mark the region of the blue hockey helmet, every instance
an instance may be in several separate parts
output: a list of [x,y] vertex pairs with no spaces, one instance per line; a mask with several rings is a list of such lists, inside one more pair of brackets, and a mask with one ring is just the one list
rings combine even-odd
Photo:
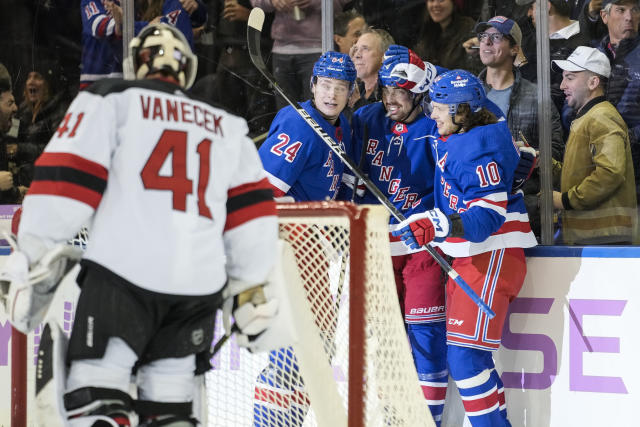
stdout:
[[[433,83],[429,87],[429,99],[424,102],[436,102],[449,105],[449,111],[452,116],[456,114],[459,104],[468,104],[472,112],[476,112],[486,105],[486,94],[483,86],[480,80],[474,75],[466,70],[456,69],[445,73],[437,77]],[[428,111],[427,107],[424,111]]]
[[314,82],[316,77],[324,77],[348,81],[351,88],[356,80],[356,69],[350,57],[346,54],[333,51],[327,51],[321,55],[317,62],[314,64],[313,71],[312,83]]

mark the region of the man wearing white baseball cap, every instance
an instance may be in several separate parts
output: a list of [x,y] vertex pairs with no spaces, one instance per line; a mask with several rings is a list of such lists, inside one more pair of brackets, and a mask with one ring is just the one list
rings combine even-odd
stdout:
[[560,88],[564,91],[567,102],[577,113],[572,123],[566,146],[563,163],[554,170],[556,179],[560,175],[560,192],[553,191],[554,208],[563,210],[562,217],[563,240],[567,244],[589,245],[598,244],[629,244],[633,242],[637,224],[634,173],[627,126],[617,110],[604,96],[604,88],[611,71],[609,61],[605,54],[594,48],[579,45],[566,60],[554,60],[552,66],[562,70],[563,78]]
[[585,46],[578,46],[566,60],[554,60],[552,66],[556,67],[563,71],[563,78],[564,76],[564,71],[574,72],[589,71],[605,78],[609,77],[611,70],[609,60],[605,54],[594,48]]

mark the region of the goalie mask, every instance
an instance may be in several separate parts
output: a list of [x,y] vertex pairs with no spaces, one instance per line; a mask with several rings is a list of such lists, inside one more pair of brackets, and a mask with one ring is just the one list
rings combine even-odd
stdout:
[[136,79],[144,79],[147,75],[158,72],[166,74],[175,78],[183,88],[189,89],[195,80],[197,69],[197,57],[192,53],[188,42],[183,34],[176,27],[162,23],[148,25],[142,29],[136,38],[132,39],[130,45],[130,55]]

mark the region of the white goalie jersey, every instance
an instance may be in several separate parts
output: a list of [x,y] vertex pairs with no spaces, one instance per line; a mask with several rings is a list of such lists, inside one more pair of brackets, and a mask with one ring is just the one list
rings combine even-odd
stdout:
[[228,275],[248,283],[264,282],[274,261],[277,235],[277,219],[272,194],[254,145],[246,135],[248,128],[244,120],[189,96],[175,85],[157,80],[134,81],[104,80],[78,95],[36,165],[35,178],[25,199],[17,243],[33,263],[47,248],[71,238],[83,224],[89,223],[90,239],[84,258],[103,266],[139,287],[160,293],[184,295],[201,295],[215,293],[224,286]]

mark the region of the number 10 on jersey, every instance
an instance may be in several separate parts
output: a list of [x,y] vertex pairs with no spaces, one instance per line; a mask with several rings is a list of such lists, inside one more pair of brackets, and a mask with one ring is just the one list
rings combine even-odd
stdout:
[[[187,177],[187,132],[175,130],[164,130],[140,174],[145,189],[164,190],[172,192],[172,206],[174,210],[186,211],[186,197],[193,192],[193,181]],[[198,211],[199,215],[212,219],[212,214],[205,201],[205,195],[210,175],[210,154],[212,141],[205,138],[197,144],[197,152],[199,156],[197,199]],[[160,175],[160,170],[169,155],[171,155],[172,175],[168,176]]]

